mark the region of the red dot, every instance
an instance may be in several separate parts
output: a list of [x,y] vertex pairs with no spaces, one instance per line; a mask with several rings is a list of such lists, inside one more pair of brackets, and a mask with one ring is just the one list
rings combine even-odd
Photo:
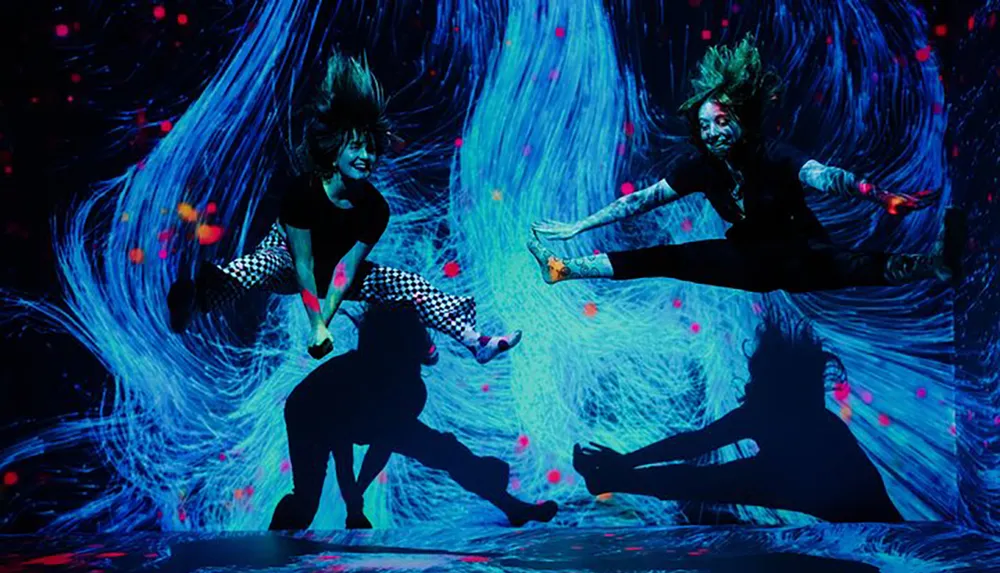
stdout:
[[72,83],[79,83],[83,80],[82,79],[81,75],[78,73],[72,73],[70,77]]
[[454,143],[455,147],[461,147],[463,144],[464,143],[462,138],[461,137],[454,139]]
[[707,29],[703,29],[701,32],[701,39],[706,41],[711,40],[712,36],[712,34],[711,30]]
[[975,26],[975,17],[971,15],[968,19],[967,26],[968,31],[973,31]]
[[926,45],[925,47],[918,49],[915,54],[915,57],[918,62],[925,62],[929,60],[931,55],[931,47]]
[[172,122],[168,120],[164,120],[159,123],[159,127],[162,133],[166,133],[170,132],[173,128]]
[[703,0],[688,0],[689,6],[696,8],[700,6],[702,1]]
[[555,484],[561,481],[561,472],[558,470],[550,470],[547,474],[547,481],[552,484]]
[[163,19],[166,15],[166,9],[162,6],[158,5],[153,8],[153,14],[154,18],[158,20]]
[[560,38],[564,38],[566,34],[565,28],[563,27],[558,27],[555,29],[555,33],[556,37]]
[[926,388],[922,388],[922,387],[917,389],[916,393],[916,397],[920,399],[926,398],[927,394]]
[[444,265],[443,270],[445,276],[449,278],[453,278],[459,275],[461,271],[460,265],[455,261],[449,261]]
[[934,31],[935,35],[939,37],[943,37],[947,35],[948,29],[946,24],[939,24],[934,27]]
[[621,186],[621,194],[626,195],[632,194],[635,190],[634,184],[631,182],[624,182]]
[[187,15],[183,13],[177,15],[177,23],[180,25],[187,25],[189,20]]
[[624,124],[623,129],[626,136],[632,136],[634,133],[634,125],[632,122],[626,121]]
[[826,35],[826,44],[828,45],[832,45],[833,43],[833,39],[832,35],[828,35],[827,37]]
[[725,18],[723,18],[720,24],[722,28],[728,28],[729,24],[729,20]]
[[69,26],[64,24],[60,24],[55,26],[55,34],[59,37],[64,37],[68,36],[69,32]]
[[19,477],[17,473],[12,471],[9,471],[4,474],[3,481],[4,485],[8,486],[12,486],[17,484],[19,480]]
[[517,442],[518,447],[523,449],[528,447],[530,442],[528,437],[522,434],[518,437]]
[[692,332],[696,334],[700,332],[701,328],[700,324],[698,323],[693,323],[690,328]]
[[880,425],[885,426],[889,426],[890,424],[890,419],[888,415],[887,414],[881,413],[878,417],[878,421]]

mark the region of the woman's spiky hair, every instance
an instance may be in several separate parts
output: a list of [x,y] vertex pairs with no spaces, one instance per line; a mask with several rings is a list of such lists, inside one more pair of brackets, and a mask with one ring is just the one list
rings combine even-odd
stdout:
[[781,87],[781,81],[777,74],[764,68],[753,35],[748,35],[735,47],[711,47],[696,67],[696,74],[692,79],[692,96],[680,106],[679,113],[687,117],[694,127],[698,126],[697,116],[699,108],[705,101],[714,100],[731,111],[750,132],[758,131],[764,110],[769,103],[776,99]]
[[320,88],[309,109],[305,135],[300,154],[305,169],[323,175],[331,174],[337,155],[354,134],[361,134],[373,144],[378,158],[383,155],[388,146],[390,135],[390,123],[386,114],[387,100],[381,86],[370,69],[365,58],[359,61],[336,52],[328,60]]

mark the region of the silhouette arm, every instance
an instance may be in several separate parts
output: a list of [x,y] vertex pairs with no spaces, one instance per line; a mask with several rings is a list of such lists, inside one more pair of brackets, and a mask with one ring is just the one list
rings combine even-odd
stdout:
[[389,449],[380,447],[373,444],[370,446],[363,459],[361,468],[358,475],[357,482],[358,491],[362,496],[370,485],[385,468],[391,456],[391,452]]
[[749,436],[746,414],[742,408],[738,408],[698,431],[686,432],[672,436],[625,455],[625,460],[630,468],[692,458],[738,441]]

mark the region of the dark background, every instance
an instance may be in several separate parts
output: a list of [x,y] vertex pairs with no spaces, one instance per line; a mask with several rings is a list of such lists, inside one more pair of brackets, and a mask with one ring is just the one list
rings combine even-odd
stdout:
[[[2,288],[32,298],[58,299],[61,293],[52,250],[52,224],[73,198],[88,193],[88,185],[117,175],[144,155],[197,93],[236,39],[252,2],[215,0],[147,2],[58,2],[22,0],[5,2],[0,9],[0,90],[0,237]],[[996,221],[994,165],[998,150],[997,106],[983,107],[984,98],[994,102],[1000,73],[997,63],[999,31],[969,33],[969,18],[984,2],[921,2],[929,24],[928,34],[942,67],[951,129],[948,133],[955,201],[971,215],[973,234],[970,262],[978,271],[958,299],[960,345],[967,386],[978,392],[982,401],[997,400],[995,381],[990,387],[982,350],[996,339],[996,302],[992,300],[995,232],[988,231]],[[43,331],[15,319],[0,325],[2,377],[0,388],[0,449],[63,417],[97,408],[110,385],[102,365],[68,335]],[[0,469],[0,508],[19,506],[17,499],[41,500],[30,510],[0,520],[0,532],[31,531],[48,521],[47,510],[85,495],[108,479],[87,451]],[[413,44],[415,59],[438,25],[432,1],[421,10],[393,16],[395,41]],[[679,1],[663,37],[689,24],[699,28],[724,16],[724,3]],[[389,91],[423,65],[417,61],[392,63],[400,73],[378,73]],[[68,464],[95,466],[86,480],[63,478],[60,469]],[[988,14],[974,22],[975,27],[994,28],[997,16]],[[366,44],[370,38],[351,37],[351,29],[338,32],[346,43]],[[424,82],[443,82],[434,68],[424,70]],[[158,18],[155,6],[162,6],[166,14]],[[378,69],[378,53],[368,53]],[[368,10],[380,3],[366,2]],[[972,305],[975,313],[962,314]]]

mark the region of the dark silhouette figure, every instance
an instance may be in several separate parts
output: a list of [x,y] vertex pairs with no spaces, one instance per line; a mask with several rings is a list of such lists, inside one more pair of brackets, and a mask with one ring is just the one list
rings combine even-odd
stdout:
[[[824,407],[825,378],[831,365],[842,372],[843,367],[838,358],[825,350],[808,324],[792,325],[787,318],[772,312],[757,330],[757,347],[749,359],[750,380],[741,406],[701,430],[678,434],[625,455],[598,444],[574,447],[574,467],[584,478],[590,493],[620,492],[655,496],[661,499],[752,505],[803,512],[831,522],[899,522],[903,519],[889,497],[881,477],[843,421]],[[753,439],[760,450],[754,457],[723,464],[699,466],[691,464],[653,465],[690,459],[743,439]]]
[[[433,364],[437,359],[436,349],[414,310],[371,306],[358,322],[358,349],[330,359],[310,374],[293,391],[284,405],[294,486],[293,493],[285,496],[274,510],[270,530],[306,529],[315,517],[326,475],[328,456],[333,455],[337,481],[347,509],[347,528],[371,528],[363,510],[363,494],[387,463],[393,452],[410,457],[429,467],[446,471],[464,489],[480,496],[504,512],[512,525],[519,526],[531,521],[551,521],[558,509],[553,501],[538,505],[523,502],[508,494],[509,465],[496,457],[478,457],[452,435],[434,430],[418,420],[428,395],[421,374],[421,364]],[[353,474],[353,444],[370,445],[357,477]]]

